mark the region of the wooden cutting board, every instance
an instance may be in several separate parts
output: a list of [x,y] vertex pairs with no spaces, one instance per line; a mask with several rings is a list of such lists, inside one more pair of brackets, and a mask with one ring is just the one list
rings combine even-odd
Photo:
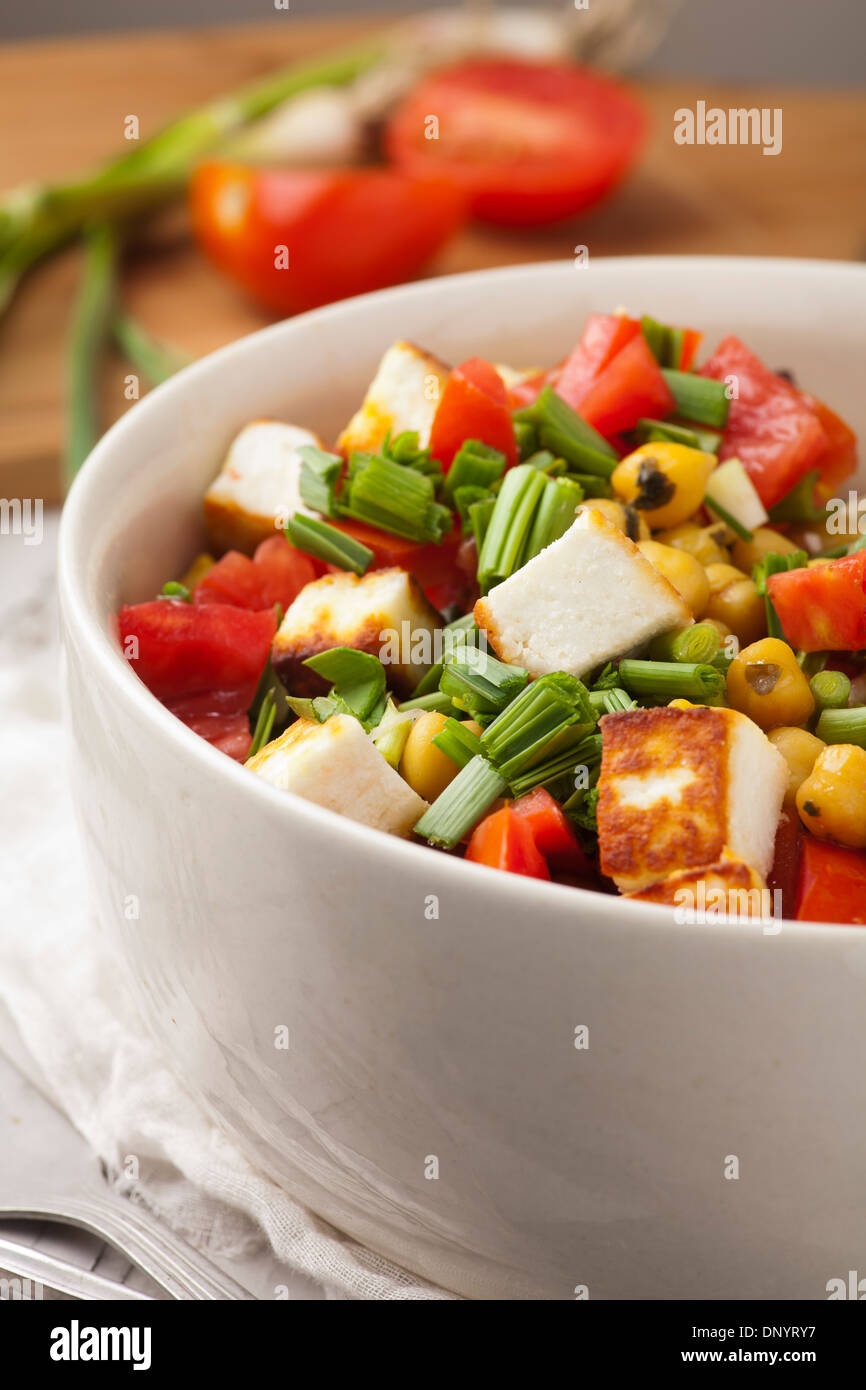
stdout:
[[[642,253],[721,253],[861,259],[866,253],[866,96],[854,93],[807,92],[679,81],[639,82],[653,121],[653,135],[639,169],[611,202],[568,225],[526,233],[472,226],[442,252],[430,274],[574,255],[575,245],[586,245],[590,257]],[[0,48],[0,189],[26,181],[70,176],[122,149],[124,117],[135,114],[146,137],[184,109],[293,59],[369,35],[381,20],[300,21],[287,12],[280,21],[251,27],[150,33],[21,43]],[[41,496],[49,503],[60,498],[58,465],[64,432],[64,342],[79,269],[78,251],[69,249],[28,278],[0,327],[0,497]],[[156,222],[124,261],[122,300],[154,333],[199,356],[270,321],[203,262],[189,241],[182,208]],[[778,106],[783,111],[783,147],[780,155],[766,158],[758,147],[679,146],[673,141],[674,111],[699,101],[718,107]],[[123,390],[124,365],[116,359],[106,364],[101,395],[105,426],[130,407]]]

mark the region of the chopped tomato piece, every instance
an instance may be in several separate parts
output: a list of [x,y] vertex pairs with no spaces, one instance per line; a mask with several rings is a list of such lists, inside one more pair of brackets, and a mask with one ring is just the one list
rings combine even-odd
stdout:
[[798,816],[793,811],[782,811],[775,838],[774,860],[767,878],[768,888],[772,891],[778,890],[781,895],[782,917],[792,919],[796,916],[797,894],[801,845],[804,833]]
[[345,534],[352,537],[373,551],[374,557],[372,568],[378,569],[396,567],[410,571],[425,590],[438,586],[461,581],[462,577],[457,566],[457,554],[462,540],[457,526],[447,533],[441,542],[420,543],[386,533],[366,523],[343,518],[328,523]]
[[866,852],[834,845],[805,834],[803,841],[797,904],[797,920],[862,925],[866,925]]
[[742,461],[765,507],[774,506],[818,461],[828,446],[828,439],[812,401],[782,377],[775,374],[739,339],[731,335],[722,341],[711,358],[700,371],[700,375],[720,381],[731,380],[737,390],[731,399],[728,419],[719,455],[720,461],[735,456]]
[[514,802],[512,808],[515,814],[521,817],[531,830],[536,846],[553,870],[578,876],[590,878],[595,876],[593,866],[578,843],[573,827],[559,804],[546,789],[539,787]]
[[812,396],[804,397],[809,401],[824,431],[827,441],[827,448],[817,459],[815,465],[820,473],[819,489],[825,497],[832,496],[835,488],[855,471],[857,466],[857,437],[847,424],[825,404]]
[[641,418],[662,418],[673,411],[675,403],[659,366],[642,333],[638,333],[617,354],[599,374],[582,400],[579,414],[604,436],[623,433],[633,428]]
[[682,346],[679,363],[677,365],[679,371],[689,371],[692,367],[704,334],[687,328],[683,332]]
[[807,651],[856,651],[866,649],[866,551],[859,551],[851,555],[810,568],[802,568],[769,576],[768,593],[781,623],[786,638],[793,647]]
[[537,847],[530,825],[523,816],[516,814],[512,806],[508,805],[481,820],[473,833],[466,851],[466,858],[472,861],[526,876],[549,879],[550,874],[544,858]]
[[430,447],[433,457],[439,459],[447,472],[456,453],[467,439],[476,439],[504,453],[509,466],[517,462],[517,451],[508,395],[504,383],[490,362],[480,358],[472,358],[456,367],[449,376],[438,405],[431,430]]
[[544,371],[537,372],[512,386],[508,388],[509,405],[512,410],[522,409],[534,403],[544,386],[553,381],[557,373],[555,368],[552,372]]
[[223,715],[215,714],[183,717],[183,722],[194,732],[236,761],[244,762],[248,756],[252,743],[252,737],[246,712],[233,715]]
[[214,604],[196,606],[182,601],[158,600],[121,608],[118,620],[122,652],[144,683],[166,705],[186,701],[185,713],[243,713],[249,708],[268,657],[276,628],[276,612],[272,609],[256,612],[233,606]]
[[258,167],[230,162],[208,162],[196,169],[190,182],[189,201],[193,229],[200,246],[219,268],[266,306],[285,315],[411,279],[465,219],[466,195],[427,167],[417,179],[392,168],[373,167],[326,170]]
[[196,604],[223,603],[260,611],[278,603],[285,611],[304,586],[317,576],[311,558],[293,546],[283,536],[275,535],[259,543],[252,559],[237,551],[228,551],[196,585],[193,597]]
[[[572,64],[490,56],[472,59],[433,73],[415,84],[393,114],[387,127],[386,146],[389,158],[407,173],[437,172],[468,194],[474,215],[508,225],[538,225],[571,215],[601,198],[618,183],[634,160],[644,138],[645,122],[641,107],[626,88],[607,77]],[[430,138],[431,112],[437,118],[436,138]]]
[[640,322],[622,315],[593,314],[587,320],[580,340],[562,366],[554,383],[557,394],[576,410],[580,407],[592,384],[603,369],[640,331]]

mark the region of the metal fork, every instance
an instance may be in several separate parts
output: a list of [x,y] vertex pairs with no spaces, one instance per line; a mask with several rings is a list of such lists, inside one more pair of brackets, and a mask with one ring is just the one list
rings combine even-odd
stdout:
[[[0,1202],[0,1218],[19,1220],[30,1219],[58,1222],[87,1230],[116,1248],[145,1273],[174,1300],[254,1300],[254,1296],[205,1257],[167,1229],[145,1209],[113,1194],[88,1192],[84,1195],[45,1197],[15,1204]],[[83,1297],[97,1297],[96,1292]]]

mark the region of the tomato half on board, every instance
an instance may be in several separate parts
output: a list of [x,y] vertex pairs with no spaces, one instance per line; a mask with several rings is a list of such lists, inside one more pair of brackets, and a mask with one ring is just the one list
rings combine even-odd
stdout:
[[312,171],[250,167],[234,163],[208,162],[193,173],[189,194],[192,225],[198,242],[215,264],[267,307],[283,313],[293,313],[407,280],[416,275],[465,218],[466,195],[429,169],[416,178],[388,168]]
[[609,78],[572,64],[493,57],[467,61],[430,75],[418,83],[393,114],[386,130],[386,150],[393,163],[407,174],[440,173],[467,192],[474,215],[503,225],[541,225],[572,215],[600,199],[620,181],[637,156],[647,127],[642,107],[627,89]]

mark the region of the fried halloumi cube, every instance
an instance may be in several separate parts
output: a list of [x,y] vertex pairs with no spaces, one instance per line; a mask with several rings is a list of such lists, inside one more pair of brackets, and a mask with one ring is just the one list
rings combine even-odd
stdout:
[[672,906],[681,912],[685,921],[701,921],[723,916],[735,919],[768,918],[773,915],[773,898],[764,881],[750,865],[735,859],[724,859],[714,864],[680,871],[638,892],[627,894],[630,899],[653,902]]
[[220,472],[204,496],[204,521],[212,546],[219,552],[233,548],[250,555],[260,542],[275,534],[296,511],[313,516],[317,514],[305,506],[300,497],[299,484],[302,461],[296,450],[305,445],[323,448],[318,436],[303,428],[273,420],[257,420],[243,428],[232,443]]
[[315,695],[327,689],[321,678],[302,664],[308,657],[341,645],[377,655],[386,667],[389,687],[399,696],[406,698],[435,659],[435,634],[442,626],[441,616],[427,599],[414,577],[402,569],[392,568],[368,572],[363,578],[349,573],[327,575],[305,586],[288,609],[274,641],[272,656],[273,667],[292,694]]
[[245,766],[280,790],[289,791],[356,821],[399,836],[407,836],[428,805],[389,764],[373,743],[358,720],[348,715],[332,715],[323,724],[301,718],[251,758]]
[[680,595],[619,528],[597,509],[583,509],[567,532],[475,604],[475,622],[484,630],[493,649],[502,660],[525,667],[533,677],[560,670],[580,678],[597,665],[630,652],[663,631],[692,623],[692,615]]
[[603,738],[597,817],[602,872],[613,879],[623,893],[637,893],[671,875],[728,859],[741,860],[764,881],[773,860],[775,835],[787,783],[787,763],[753,721],[735,710],[697,706],[685,709],[669,707],[632,710],[606,716],[599,722]]
[[441,394],[450,372],[449,367],[430,354],[408,342],[398,341],[385,352],[360,408],[340,435],[337,446],[339,452],[347,456],[354,450],[376,452],[389,432],[395,437],[404,431],[417,431],[421,448],[428,447],[431,428]]

